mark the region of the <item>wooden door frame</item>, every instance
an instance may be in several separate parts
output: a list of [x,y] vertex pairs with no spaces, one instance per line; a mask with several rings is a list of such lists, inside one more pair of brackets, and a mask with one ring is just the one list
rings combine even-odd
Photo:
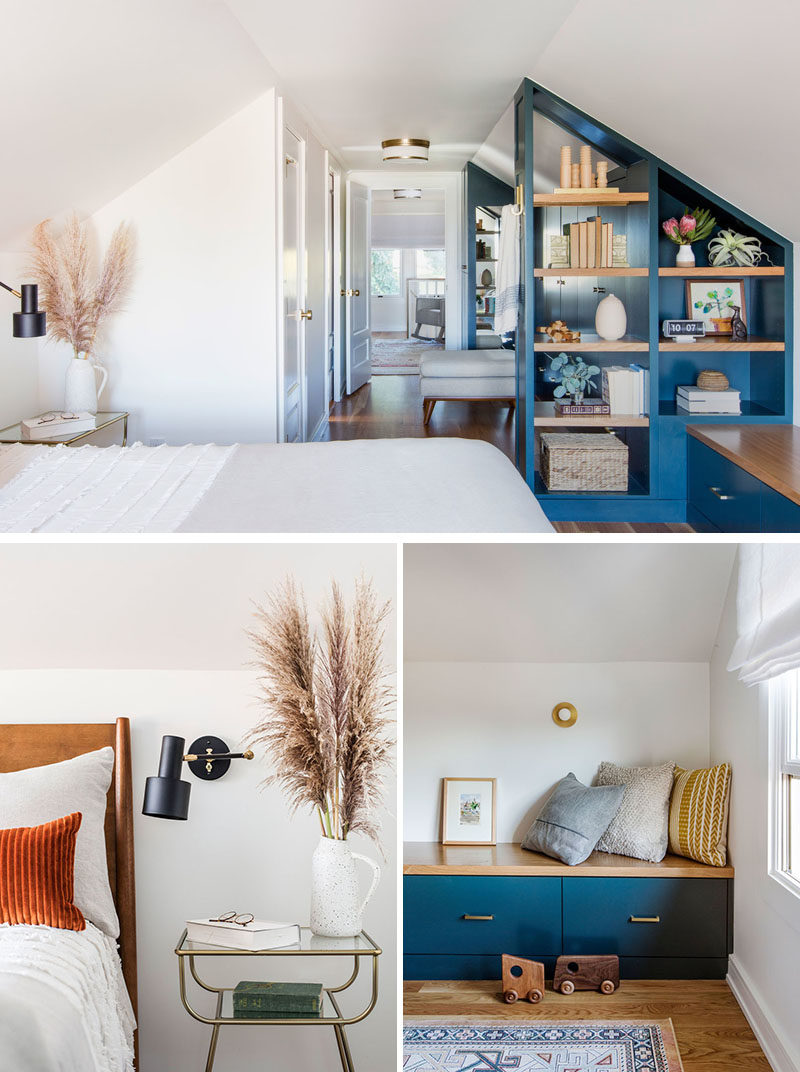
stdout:
[[[333,402],[340,402],[343,396],[342,343],[342,293],[344,286],[344,266],[342,258],[342,170],[326,149],[326,172],[333,180],[333,216],[331,220],[331,197],[326,197],[325,253],[326,273],[326,292],[325,315],[326,337],[333,333],[334,341],[333,390]],[[334,311],[331,324],[331,303]],[[330,269],[333,263],[333,275]],[[333,302],[328,301],[333,296]]]

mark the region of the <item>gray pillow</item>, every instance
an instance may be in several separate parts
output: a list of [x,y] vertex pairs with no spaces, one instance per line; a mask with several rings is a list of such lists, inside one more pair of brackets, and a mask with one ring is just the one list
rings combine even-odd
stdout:
[[672,790],[675,764],[671,762],[651,767],[625,767],[605,762],[600,765],[597,778],[597,786],[624,785],[625,791],[622,806],[597,845],[601,851],[629,856],[653,862],[660,862],[666,854],[668,843],[669,802]]
[[548,855],[570,865],[576,865],[586,860],[617,813],[624,797],[624,786],[587,787],[578,780],[572,772],[559,781],[523,840],[522,847]]

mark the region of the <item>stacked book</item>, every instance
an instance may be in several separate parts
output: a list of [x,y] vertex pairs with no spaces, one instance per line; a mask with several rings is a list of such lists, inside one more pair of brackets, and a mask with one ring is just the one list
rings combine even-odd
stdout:
[[50,439],[68,435],[76,435],[96,428],[96,416],[86,411],[70,412],[50,411],[35,417],[23,419],[21,423],[21,430],[22,438],[39,440]]
[[322,983],[286,983],[251,981],[241,981],[233,990],[233,1016],[238,1019],[312,1019],[320,1016],[322,1008]]
[[187,938],[191,941],[206,945],[212,945],[247,950],[260,950],[283,947],[299,943],[300,939],[299,925],[278,922],[255,920],[245,925],[232,922],[204,919],[187,920]]
[[601,216],[594,216],[585,221],[564,225],[564,233],[569,236],[570,268],[611,268],[613,264],[613,224],[603,222]]
[[700,414],[712,414],[741,415],[741,406],[740,391],[732,389],[713,391],[705,390],[692,386],[678,386],[676,398],[677,408],[687,413]]
[[648,411],[649,385],[649,370],[636,363],[629,366],[610,366],[602,370],[602,399],[609,405],[611,414],[618,415],[626,414],[637,415],[646,415]]

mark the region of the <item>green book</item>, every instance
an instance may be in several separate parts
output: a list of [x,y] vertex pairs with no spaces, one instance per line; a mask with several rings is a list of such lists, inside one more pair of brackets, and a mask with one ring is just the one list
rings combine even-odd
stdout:
[[233,1005],[235,1016],[254,1014],[256,1019],[270,1015],[281,1018],[285,1015],[314,1016],[320,1013],[322,995],[322,983],[292,983],[249,981],[242,981],[236,987],[233,993]]
[[235,1019],[267,1020],[272,1019],[282,1020],[283,1019],[296,1019],[303,1020],[316,1018],[320,1016],[320,1012],[296,1012],[278,1011],[271,1009],[238,1009],[234,1008],[233,1013]]

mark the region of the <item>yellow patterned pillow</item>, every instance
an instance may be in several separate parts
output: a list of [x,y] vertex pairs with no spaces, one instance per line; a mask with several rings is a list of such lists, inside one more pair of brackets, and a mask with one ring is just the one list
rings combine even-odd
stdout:
[[711,768],[688,771],[676,766],[669,815],[669,852],[689,858],[714,866],[725,866],[727,861],[727,832],[731,766],[725,763]]

